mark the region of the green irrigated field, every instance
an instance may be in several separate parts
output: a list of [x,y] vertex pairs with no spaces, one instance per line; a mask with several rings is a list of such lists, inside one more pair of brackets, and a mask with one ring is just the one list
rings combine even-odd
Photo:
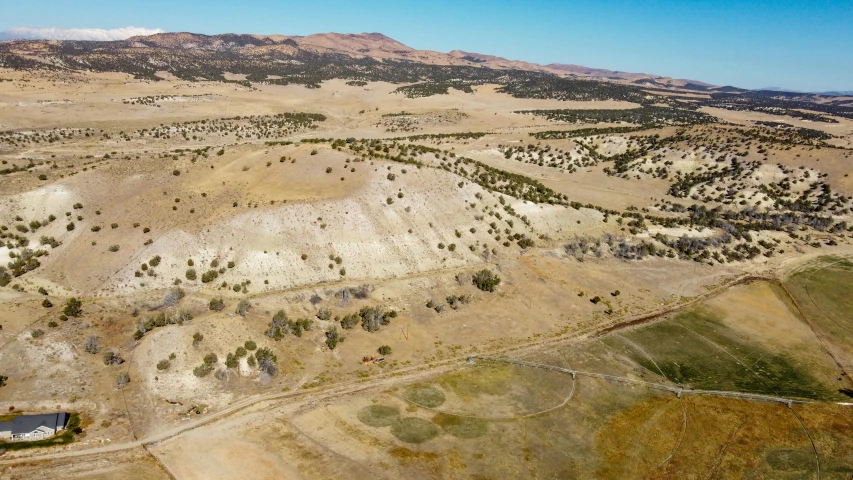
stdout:
[[[853,368],[853,296],[850,291],[853,287],[853,259],[841,257],[824,257],[808,264],[786,279],[783,284],[794,300],[800,312],[814,329],[816,334],[825,344],[824,348],[831,352],[835,359],[849,374]],[[848,380],[844,388],[849,392],[853,386]]]
[[[724,323],[721,314],[705,307],[699,307],[677,315],[673,319],[607,337],[604,342],[623,353],[650,371],[674,383],[690,388],[754,393],[775,396],[831,400],[841,399],[837,389],[816,379],[810,372],[810,366],[785,351],[774,351],[754,342],[746,341]],[[816,340],[814,348],[820,348]]]

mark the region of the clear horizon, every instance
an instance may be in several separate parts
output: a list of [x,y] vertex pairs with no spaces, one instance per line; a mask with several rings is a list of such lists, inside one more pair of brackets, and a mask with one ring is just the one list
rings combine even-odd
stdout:
[[[464,3],[445,0],[409,5],[383,0],[366,0],[357,4],[338,0],[319,0],[310,4],[251,0],[239,4],[220,0],[171,2],[161,0],[116,2],[81,0],[72,4],[57,0],[33,0],[4,6],[5,14],[0,23],[0,36],[15,27],[126,30],[132,25],[144,31],[191,32],[211,35],[225,33],[304,35],[332,32],[343,33],[379,32],[416,49],[441,51],[462,50],[543,64],[562,63],[627,72],[644,73],[754,89],[777,86],[787,90],[814,92],[853,90],[853,25],[853,2],[829,1],[695,1],[691,2],[610,0],[590,3],[543,0],[524,2],[475,0]],[[99,40],[128,34],[124,31],[116,33],[89,32]]]

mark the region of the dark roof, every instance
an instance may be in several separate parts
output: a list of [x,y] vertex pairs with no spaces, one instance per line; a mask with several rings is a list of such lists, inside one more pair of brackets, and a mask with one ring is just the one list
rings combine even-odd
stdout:
[[16,417],[10,422],[0,422],[0,431],[7,430],[11,430],[13,435],[29,433],[41,426],[45,426],[52,429],[57,430],[65,427],[68,421],[69,415],[64,412],[56,413],[32,415],[21,415]]

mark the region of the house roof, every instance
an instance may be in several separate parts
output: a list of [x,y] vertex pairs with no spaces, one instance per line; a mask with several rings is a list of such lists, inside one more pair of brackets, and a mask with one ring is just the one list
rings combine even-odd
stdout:
[[44,414],[32,415],[21,415],[16,417],[10,422],[0,422],[0,431],[11,431],[13,435],[30,433],[42,426],[55,430],[65,427],[69,417],[67,413],[63,412]]

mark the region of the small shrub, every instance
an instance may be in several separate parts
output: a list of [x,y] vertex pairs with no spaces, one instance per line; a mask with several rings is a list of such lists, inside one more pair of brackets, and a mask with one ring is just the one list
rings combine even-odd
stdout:
[[498,285],[500,284],[501,280],[496,274],[487,269],[483,269],[475,274],[472,279],[474,285],[482,291],[493,292]]
[[245,316],[248,312],[250,310],[251,306],[250,302],[244,299],[238,303],[238,305],[236,311],[236,313],[242,316]]
[[218,278],[218,272],[215,270],[208,270],[208,271],[201,275],[201,281],[204,283],[209,283],[213,281],[217,278]]
[[118,353],[111,351],[105,351],[103,354],[103,360],[104,364],[108,366],[115,365],[119,365],[125,362]]
[[116,380],[117,388],[120,389],[124,388],[129,382],[130,384],[130,378],[128,373],[122,373],[118,375]]
[[209,305],[208,306],[210,311],[222,311],[225,307],[225,303],[223,299],[221,298],[214,298],[209,301]]
[[161,371],[169,369],[171,365],[170,361],[168,359],[164,359],[164,360],[159,361],[156,366],[157,370]]
[[379,354],[384,356],[389,355],[393,352],[390,346],[386,345],[382,345],[377,350]]
[[100,345],[98,337],[94,335],[90,335],[86,340],[84,344],[84,350],[88,353],[93,354],[97,354],[100,350]]
[[82,313],[82,302],[81,302],[75,298],[72,298],[67,301],[65,306],[63,310],[63,314],[68,317],[79,317]]
[[325,332],[326,340],[325,342],[329,349],[332,350],[336,349],[337,344],[343,342],[344,338],[338,334],[337,328],[333,326]]
[[276,362],[277,362],[277,358],[269,348],[261,348],[254,355],[258,363],[258,365],[261,371],[271,376],[275,375],[277,371]]
[[249,340],[250,341],[246,341],[244,345],[246,350],[251,351],[257,350],[257,346],[256,342]]
[[192,281],[196,280],[197,276],[197,273],[195,269],[191,268],[187,269],[185,273],[186,279]]
[[231,353],[228,353],[226,359],[225,364],[227,368],[235,368],[239,366],[239,362],[238,357]]
[[108,249],[109,251],[114,253],[118,251],[119,251],[120,247],[119,245],[111,245]]
[[167,292],[164,296],[163,301],[163,305],[169,307],[177,305],[180,301],[185,295],[184,291],[180,288],[173,288]]
[[47,299],[44,299],[42,303],[42,306],[45,308],[50,308],[54,305]]

